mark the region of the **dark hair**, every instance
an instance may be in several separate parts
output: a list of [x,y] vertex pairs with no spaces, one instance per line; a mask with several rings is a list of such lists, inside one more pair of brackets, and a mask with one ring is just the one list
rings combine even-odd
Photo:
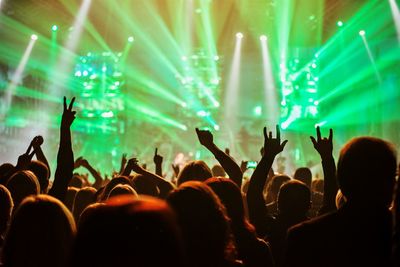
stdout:
[[232,257],[234,251],[234,247],[229,226],[229,219],[226,214],[225,208],[216,195],[206,184],[196,181],[191,181],[183,184],[178,188],[172,191],[167,198],[167,202],[172,206],[176,213],[178,218],[178,222],[182,230],[183,236],[187,251],[190,266],[212,266],[220,264]]
[[[7,228],[9,221],[11,217],[11,213],[14,205],[13,200],[9,191],[5,186],[1,185],[0,186],[0,235],[3,235]],[[2,246],[1,242],[0,246]]]
[[119,184],[125,184],[132,185],[131,182],[128,177],[124,176],[118,176],[116,177],[111,179],[104,188],[103,192],[100,194],[99,199],[101,201],[106,201],[109,194],[114,187]]
[[159,189],[155,183],[148,177],[144,175],[140,174],[137,174],[133,176],[132,183],[133,187],[137,193],[138,194],[142,195],[146,195],[156,197],[158,197],[159,193]]
[[33,266],[54,267],[65,266],[73,240],[76,229],[74,220],[71,213],[68,210],[60,201],[48,195],[38,195],[25,198],[15,212],[6,237],[3,252],[3,256],[4,266]]
[[49,183],[49,171],[46,165],[43,163],[39,161],[31,161],[29,165],[28,164],[28,169],[33,172],[36,176],[38,180],[40,187],[40,193],[47,193],[47,191]]
[[310,169],[306,167],[302,167],[297,169],[296,170],[294,174],[293,178],[302,182],[308,186],[311,190],[312,176],[312,174]]
[[196,160],[197,161],[192,161],[187,163],[180,172],[177,179],[177,185],[179,185],[185,182],[190,181],[204,181],[207,179],[212,177],[212,173],[210,169],[206,163],[204,161]]
[[95,202],[96,202],[96,189],[92,187],[84,187],[77,192],[75,196],[73,207],[72,211],[76,222],[77,220],[78,222],[81,213],[87,206]]
[[311,194],[310,190],[308,186],[301,182],[296,180],[292,180],[282,185],[279,191],[278,196],[278,205],[279,213],[286,214],[302,216],[306,216],[307,213],[311,206]]
[[24,198],[30,195],[35,195],[39,194],[40,190],[40,186],[38,181],[35,175],[30,171],[19,171],[12,175],[8,181],[6,185],[10,192],[12,196],[14,203],[14,208],[17,208]]
[[389,143],[381,139],[370,137],[361,137],[353,139],[344,146],[341,150],[337,168],[337,177],[341,191],[348,201],[356,200],[364,203],[388,206],[392,200],[397,167],[396,152],[393,146]]
[[138,199],[131,196],[120,196],[112,198],[105,204],[96,205],[90,212],[83,212],[71,258],[71,266],[78,267],[95,266],[99,267],[104,266],[114,266],[118,267],[127,266],[175,266],[179,267],[183,266],[183,257],[181,237],[172,211],[164,201],[155,198],[145,197]]

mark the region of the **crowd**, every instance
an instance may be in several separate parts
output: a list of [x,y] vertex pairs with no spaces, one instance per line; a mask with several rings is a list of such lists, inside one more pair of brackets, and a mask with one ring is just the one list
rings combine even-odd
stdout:
[[[211,168],[203,161],[190,161],[181,169],[173,165],[176,178],[169,181],[163,177],[163,157],[156,151],[154,155],[155,173],[142,166],[136,158],[127,159],[124,154],[119,172],[106,179],[83,157],[74,158],[71,139],[71,126],[75,119],[74,97],[69,104],[65,98],[61,122],[57,166],[53,176],[41,147],[44,141],[40,135],[32,139],[26,152],[19,157],[17,164],[3,163],[0,168],[0,263],[4,267],[141,266],[178,266],[211,267],[244,266],[254,267],[283,266],[400,266],[400,186],[396,186],[398,171],[397,153],[392,143],[373,137],[360,137],[352,139],[341,149],[336,166],[333,153],[333,131],[326,137],[322,137],[320,127],[316,128],[316,137],[311,136],[311,143],[321,158],[324,180],[313,180],[310,169],[300,166],[293,175],[276,173],[272,169],[275,157],[284,150],[287,140],[282,141],[279,126],[275,130],[275,135],[264,127],[264,142],[259,161],[249,180],[242,179],[246,166],[236,163],[231,156],[216,145],[211,131],[195,129],[199,142],[214,155],[219,164]],[[95,180],[91,183],[82,171],[83,167]]]

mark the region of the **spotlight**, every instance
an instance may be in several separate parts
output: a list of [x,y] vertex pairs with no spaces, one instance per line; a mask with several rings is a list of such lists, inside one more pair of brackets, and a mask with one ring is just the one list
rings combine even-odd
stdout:
[[236,36],[238,39],[242,39],[243,38],[243,34],[240,32],[239,31],[236,35]]
[[363,30],[362,29],[359,33],[360,36],[365,36],[366,32]]
[[135,37],[131,36],[128,38],[128,42],[132,43],[133,41],[134,43],[134,38]]
[[345,24],[341,21],[338,21],[337,24],[338,27],[341,27]]
[[36,34],[32,34],[31,36],[31,40],[35,40],[34,41],[38,39],[38,36]]
[[58,30],[58,26],[57,25],[53,25],[51,28],[52,31],[54,32]]
[[267,41],[267,36],[265,35],[261,35],[260,37],[260,41]]

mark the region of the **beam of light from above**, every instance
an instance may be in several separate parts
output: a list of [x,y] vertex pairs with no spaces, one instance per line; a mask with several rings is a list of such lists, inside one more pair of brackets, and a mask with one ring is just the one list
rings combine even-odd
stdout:
[[236,119],[238,112],[238,98],[240,82],[240,72],[241,54],[241,50],[243,35],[238,33],[236,36],[236,40],[233,58],[227,85],[225,92],[224,113],[224,123],[225,123],[224,127],[230,134],[234,134],[238,127]]
[[392,14],[395,25],[396,30],[397,34],[397,38],[400,45],[400,11],[398,6],[395,0],[389,0],[389,2],[391,9]]
[[380,83],[378,84],[382,84],[382,79],[379,71],[376,64],[375,59],[373,55],[369,45],[367,39],[365,35],[365,31],[360,31],[360,33],[359,33],[361,37],[368,55],[370,61],[374,70],[377,80]]
[[6,113],[7,113],[11,106],[14,93],[14,92],[18,85],[21,81],[22,80],[24,71],[29,59],[33,49],[34,45],[38,39],[37,35],[33,34],[32,36],[31,34],[30,40],[26,49],[15,71],[7,88],[6,87],[5,98],[5,107]]
[[271,60],[267,38],[267,36],[263,35],[260,38],[262,53],[263,65],[264,87],[264,98],[265,98],[264,102],[266,106],[267,113],[266,115],[268,123],[274,125],[278,123],[279,119],[279,107],[278,102],[279,104],[278,98],[276,93],[275,82],[272,67]]
[[66,49],[61,55],[56,68],[56,73],[61,78],[56,81],[53,80],[50,89],[50,93],[56,93],[60,95],[65,95],[65,93],[57,87],[65,85],[70,75],[71,70],[72,70],[75,57],[74,54],[78,46],[83,29],[83,26],[90,8],[92,0],[83,0],[82,4],[79,10],[72,27],[71,26],[72,30],[69,37],[64,45]]

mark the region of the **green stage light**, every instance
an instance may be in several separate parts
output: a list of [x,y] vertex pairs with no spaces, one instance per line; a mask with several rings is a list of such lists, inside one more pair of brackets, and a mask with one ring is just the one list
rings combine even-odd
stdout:
[[53,25],[51,28],[53,32],[54,32],[58,30],[58,26],[57,25]]
[[359,33],[360,36],[365,36],[366,32],[363,30],[362,29]]
[[341,21],[338,21],[337,24],[338,27],[341,27],[345,24]]
[[32,34],[31,36],[31,40],[35,40],[34,41],[38,39],[38,36],[36,34]]
[[129,44],[130,43],[134,42],[134,37],[132,36],[131,35],[128,39]]

